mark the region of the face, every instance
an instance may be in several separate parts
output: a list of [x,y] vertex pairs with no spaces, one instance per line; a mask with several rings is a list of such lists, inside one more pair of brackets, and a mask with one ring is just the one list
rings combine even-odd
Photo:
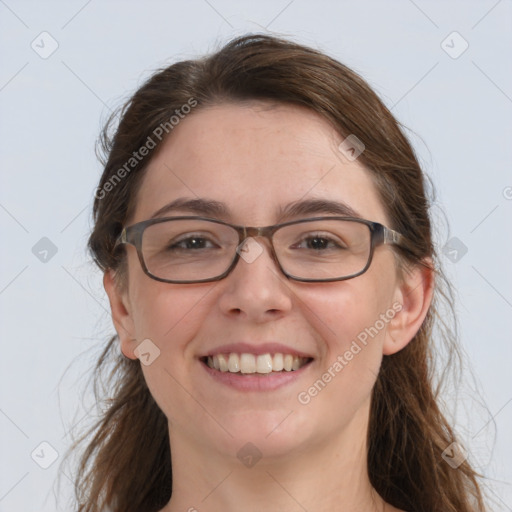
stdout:
[[[256,240],[264,251],[251,262],[241,258],[232,273],[220,281],[196,284],[172,284],[155,281],[143,273],[134,246],[127,245],[128,285],[119,295],[124,313],[115,315],[124,354],[135,359],[134,349],[146,338],[161,352],[151,364],[141,366],[151,393],[169,420],[171,440],[178,439],[207,454],[234,458],[244,443],[251,442],[269,459],[299,452],[307,453],[350,432],[364,440],[370,396],[384,354],[398,350],[410,339],[400,338],[397,325],[402,296],[395,261],[390,245],[376,248],[370,269],[356,278],[338,282],[306,283],[286,279],[272,259],[268,240]],[[390,225],[370,175],[357,160],[349,162],[337,149],[343,139],[321,116],[301,107],[257,103],[229,104],[199,110],[182,120],[151,162],[141,186],[131,224],[151,218],[159,210],[177,198],[214,200],[226,206],[222,220],[244,226],[267,226],[283,220],[278,213],[290,204],[313,199],[332,200],[350,207],[363,218]],[[294,372],[274,373],[264,376],[226,373],[206,367],[204,357],[221,352],[260,354],[267,352],[307,356],[309,363]],[[181,209],[164,212],[160,216],[205,215],[197,211]],[[323,210],[287,220],[333,214]]]

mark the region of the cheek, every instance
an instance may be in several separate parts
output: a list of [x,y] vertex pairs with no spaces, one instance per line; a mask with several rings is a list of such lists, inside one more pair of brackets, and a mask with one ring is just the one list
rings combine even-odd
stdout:
[[208,290],[204,285],[200,287],[189,286],[185,287],[154,281],[134,289],[134,304],[136,309],[135,326],[138,340],[150,339],[158,348],[158,356],[150,365],[142,367],[146,382],[154,399],[175,427],[180,425],[184,428],[191,417],[196,417],[204,413],[194,400],[190,400],[189,390],[193,388],[191,378],[197,371],[196,365],[200,364],[195,357],[193,340],[197,339],[207,313],[213,307]]
[[138,341],[148,338],[152,340],[162,349],[166,348],[168,338],[176,338],[176,333],[183,329],[191,330],[198,323],[193,319],[199,312],[202,299],[208,291],[191,285],[176,285],[157,281],[147,276],[143,271],[135,253],[130,253],[128,263],[128,278],[130,303],[135,332],[135,336]]
[[384,274],[378,274],[370,271],[354,279],[311,288],[301,296],[304,306],[302,310],[308,321],[327,343],[330,359],[334,358],[349,349],[353,341],[357,340],[364,345],[364,341],[373,340],[378,341],[382,339],[388,322],[382,322],[381,317],[391,309],[393,292],[391,280]]
[[190,285],[186,287],[153,281],[137,289],[134,294],[134,316],[137,339],[152,338],[163,350],[170,351],[182,350],[188,341],[193,338],[195,333],[200,328],[208,306],[208,290],[203,287],[199,288]]
[[390,296],[389,289],[377,287],[374,279],[366,283],[363,279],[336,283],[332,286],[311,290],[304,302],[304,312],[308,312],[308,322],[320,336],[326,351],[308,388],[303,390],[297,398],[298,402],[306,407],[308,414],[322,418],[323,427],[328,435],[329,425],[349,422],[369,399],[379,371],[383,355],[382,348],[386,327],[389,322],[381,319],[390,308]]

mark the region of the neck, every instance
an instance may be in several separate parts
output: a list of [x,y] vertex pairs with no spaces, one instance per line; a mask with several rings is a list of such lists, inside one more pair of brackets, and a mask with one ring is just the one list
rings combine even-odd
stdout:
[[368,420],[368,408],[352,419],[342,434],[326,436],[285,456],[277,457],[264,456],[252,467],[246,467],[236,458],[229,458],[212,451],[207,453],[189,440],[181,433],[177,433],[170,429],[173,469],[173,488],[171,500],[161,512],[212,512],[220,510],[234,512],[242,509],[247,512],[292,510],[314,512],[326,511],[361,512],[380,512],[397,509],[389,508],[372,487],[368,477],[366,435]]

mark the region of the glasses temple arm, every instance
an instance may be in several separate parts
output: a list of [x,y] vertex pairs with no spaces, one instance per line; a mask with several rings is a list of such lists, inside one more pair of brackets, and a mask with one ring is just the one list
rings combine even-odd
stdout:
[[116,240],[115,244],[114,245],[114,249],[116,249],[119,245],[127,243],[127,237],[126,228],[123,228],[122,232],[120,234]]
[[414,254],[415,252],[413,244],[403,235],[400,233],[384,226],[383,225],[384,229],[383,235],[384,243],[387,244],[396,245]]

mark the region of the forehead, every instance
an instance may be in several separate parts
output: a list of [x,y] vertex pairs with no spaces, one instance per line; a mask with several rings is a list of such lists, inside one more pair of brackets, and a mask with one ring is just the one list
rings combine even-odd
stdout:
[[226,220],[247,225],[265,225],[275,223],[279,214],[287,205],[301,201],[319,199],[344,203],[365,218],[385,223],[386,217],[370,174],[358,161],[348,161],[337,148],[343,139],[325,119],[311,110],[302,107],[260,102],[226,104],[200,109],[179,122],[150,163],[138,194],[133,222],[148,219],[167,204],[179,198],[196,199],[206,198],[224,203],[227,211]]

